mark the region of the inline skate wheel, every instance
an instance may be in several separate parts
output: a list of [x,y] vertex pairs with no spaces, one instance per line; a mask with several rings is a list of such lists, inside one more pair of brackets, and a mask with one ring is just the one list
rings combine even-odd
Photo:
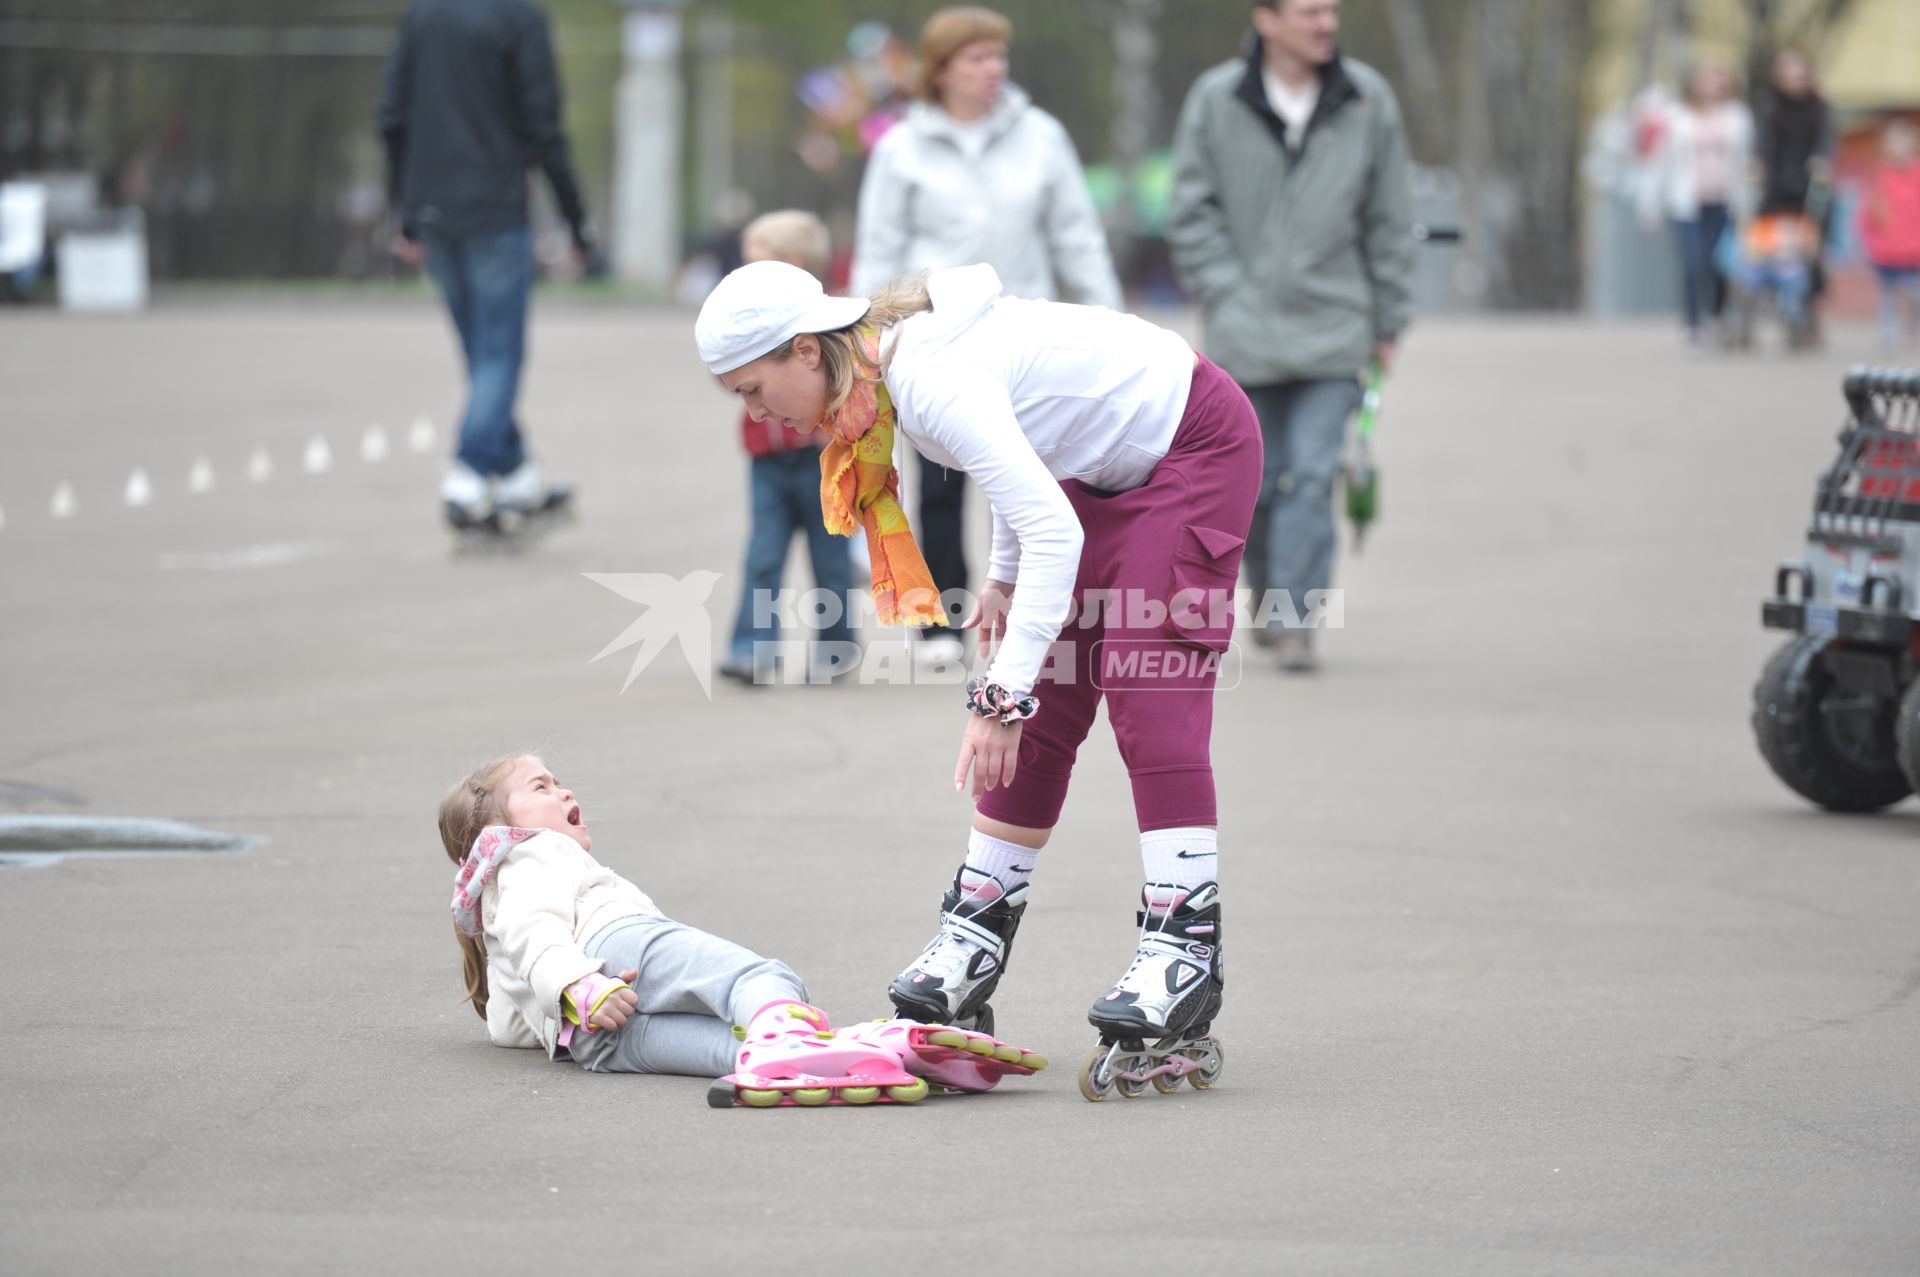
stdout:
[[1135,1062],[1131,1056],[1126,1062],[1115,1066],[1116,1074],[1113,1083],[1114,1088],[1123,1098],[1132,1099],[1142,1096],[1148,1090],[1148,1081],[1131,1081],[1119,1075],[1120,1071]]
[[1177,1073],[1170,1074],[1158,1074],[1151,1079],[1153,1087],[1161,1094],[1171,1094],[1178,1090],[1182,1081],[1182,1075]]
[[736,1093],[740,1102],[748,1106],[760,1108],[779,1106],[781,1100],[781,1092],[777,1090],[766,1090],[751,1088],[739,1088]]
[[796,1104],[804,1106],[817,1106],[827,1104],[832,1098],[832,1087],[820,1087],[818,1088],[800,1088],[792,1091],[791,1096]]
[[887,1096],[895,1102],[904,1103],[913,1103],[925,1099],[929,1093],[928,1083],[923,1079],[915,1079],[911,1084],[891,1086],[885,1088]]
[[845,1087],[840,1090],[839,1096],[847,1105],[865,1105],[873,1103],[879,1098],[879,1087]]
[[1187,1075],[1189,1083],[1195,1090],[1205,1090],[1211,1088],[1217,1080],[1224,1068],[1224,1045],[1217,1038],[1210,1041],[1209,1063]]
[[1092,1049],[1084,1061],[1078,1077],[1078,1086],[1083,1098],[1091,1102],[1101,1102],[1114,1090],[1114,1078],[1104,1070],[1110,1047],[1100,1045]]

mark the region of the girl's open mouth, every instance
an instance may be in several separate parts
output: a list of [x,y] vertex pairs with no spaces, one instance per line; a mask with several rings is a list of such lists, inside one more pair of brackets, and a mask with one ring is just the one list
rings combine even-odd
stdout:
[[582,823],[581,816],[581,808],[576,804],[569,808],[566,819],[568,824],[579,827]]

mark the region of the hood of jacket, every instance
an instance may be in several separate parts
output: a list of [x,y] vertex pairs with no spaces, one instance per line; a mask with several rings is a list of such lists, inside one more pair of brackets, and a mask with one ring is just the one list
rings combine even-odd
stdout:
[[[927,137],[945,138],[957,146],[960,126],[942,107],[928,102],[915,102],[909,108],[901,124]],[[1013,83],[1007,83],[986,117],[989,140],[996,140],[1005,134],[1031,105],[1031,97]]]
[[974,326],[1003,293],[1002,282],[993,267],[985,263],[931,272],[926,285],[934,309],[911,317],[902,323],[894,347],[894,357],[932,354],[944,349]]

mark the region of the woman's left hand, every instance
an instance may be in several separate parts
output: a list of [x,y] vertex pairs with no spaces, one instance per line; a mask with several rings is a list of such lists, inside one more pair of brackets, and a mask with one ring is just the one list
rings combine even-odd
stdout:
[[1023,722],[1004,723],[969,713],[954,779],[955,790],[960,792],[966,784],[970,767],[972,771],[972,798],[977,802],[986,791],[1001,785],[1010,785],[1015,775]]

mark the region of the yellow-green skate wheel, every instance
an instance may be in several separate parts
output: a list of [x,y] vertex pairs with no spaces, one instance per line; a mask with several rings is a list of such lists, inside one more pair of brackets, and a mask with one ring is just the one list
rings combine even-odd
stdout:
[[842,1087],[838,1096],[848,1105],[865,1105],[873,1103],[878,1099],[880,1088],[866,1086]]
[[1023,1050],[1019,1063],[1036,1072],[1046,1069],[1050,1062],[1046,1056]]
[[1008,1045],[995,1046],[993,1051],[994,1057],[1003,1063],[1018,1064],[1022,1062],[1022,1050],[1016,1046]]
[[748,1088],[738,1088],[737,1093],[742,1104],[753,1107],[771,1107],[779,1105],[781,1098],[781,1092],[774,1090],[767,1090]]
[[818,1088],[801,1088],[793,1090],[791,1094],[796,1104],[804,1106],[817,1106],[827,1104],[833,1096],[832,1088],[822,1087]]
[[989,1037],[978,1035],[969,1035],[962,1045],[963,1049],[972,1053],[991,1056],[995,1053],[996,1047],[994,1040]]
[[927,1097],[930,1088],[925,1080],[916,1078],[911,1084],[889,1086],[885,1088],[887,1096],[896,1102],[905,1103],[917,1102]]
[[927,1034],[926,1040],[935,1045],[956,1048],[966,1048],[968,1041],[968,1035],[961,1031],[949,1029],[941,1029]]

